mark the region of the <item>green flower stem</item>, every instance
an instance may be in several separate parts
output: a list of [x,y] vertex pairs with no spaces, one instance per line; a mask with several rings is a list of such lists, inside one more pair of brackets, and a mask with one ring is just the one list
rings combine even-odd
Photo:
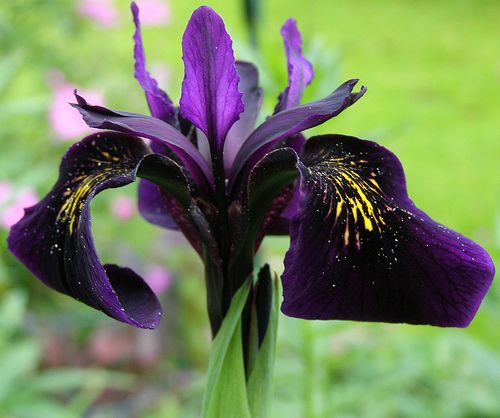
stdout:
[[314,401],[314,372],[315,368],[314,355],[314,331],[311,323],[307,321],[302,321],[302,336],[303,343],[302,347],[303,363],[304,367],[303,371],[303,416],[306,418],[315,418],[314,410],[315,412]]
[[[277,329],[277,320],[279,311],[278,280],[275,274],[273,278],[267,265],[261,269],[256,279],[248,278],[232,298],[229,308],[213,341],[208,368],[206,390],[203,402],[202,417],[209,418],[231,417],[238,418],[264,418],[268,417],[272,388]],[[247,328],[242,326],[245,312],[249,305],[251,311],[259,310],[259,315],[253,315],[254,321],[249,323],[248,329],[252,332],[245,338],[243,334]],[[246,355],[252,357],[252,362],[246,362],[243,341],[249,342]],[[259,293],[258,284],[269,291]],[[261,321],[267,318],[260,326],[257,319],[260,316]],[[270,304],[263,304],[262,297]],[[263,331],[262,324],[268,325]]]

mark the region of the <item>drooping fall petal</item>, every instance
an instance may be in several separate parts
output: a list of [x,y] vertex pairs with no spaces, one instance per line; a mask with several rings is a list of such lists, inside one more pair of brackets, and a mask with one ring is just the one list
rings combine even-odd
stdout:
[[155,295],[143,280],[130,269],[111,265],[102,265],[95,249],[90,227],[90,204],[93,197],[105,189],[123,186],[134,181],[137,169],[149,151],[140,139],[122,134],[105,132],[92,135],[71,147],[63,159],[60,169],[59,179],[47,196],[36,205],[26,210],[25,216],[12,228],[8,241],[9,249],[28,267],[31,272],[47,285],[95,308],[120,321],[143,328],[156,328],[161,317],[161,307]]
[[292,221],[290,230],[291,246],[285,258],[285,270],[282,277],[284,292],[283,312],[290,316],[312,319],[344,319],[464,327],[471,321],[492,281],[494,269],[491,259],[484,249],[465,237],[437,223],[416,207],[407,195],[404,173],[399,160],[388,150],[372,142],[338,135],[311,138],[306,144],[299,166],[301,174],[301,196],[300,209]]
[[236,70],[231,38],[226,31],[223,21],[213,10],[206,6],[202,6],[194,11],[184,33],[182,43],[185,72],[180,103],[181,112],[184,118],[188,119],[206,135],[212,148],[221,156],[226,135],[243,110],[242,94],[238,90],[239,77]]

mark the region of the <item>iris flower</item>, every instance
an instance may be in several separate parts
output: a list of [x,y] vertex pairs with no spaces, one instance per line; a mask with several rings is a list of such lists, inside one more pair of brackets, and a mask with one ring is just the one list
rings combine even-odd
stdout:
[[91,104],[75,92],[78,109],[89,127],[104,129],[73,145],[62,159],[58,181],[42,201],[27,210],[24,217],[10,230],[9,249],[46,285],[83,302],[120,321],[139,327],[156,328],[162,315],[160,303],[142,278],[129,268],[110,264],[102,265],[94,247],[90,223],[90,203],[93,197],[105,189],[125,186],[139,177],[139,207],[143,217],[157,226],[181,230],[205,263],[209,315],[213,331],[217,333],[233,295],[253,270],[254,256],[265,234],[290,234],[290,246],[284,260],[282,313],[296,318],[396,322],[464,327],[472,320],[494,276],[494,266],[487,252],[467,238],[432,220],[409,199],[402,164],[392,152],[374,142],[338,134],[315,136],[306,140],[302,132],[338,115],[361,98],[367,89],[354,90],[358,80],[348,80],[323,99],[301,105],[303,91],[313,78],[313,68],[301,51],[301,36],[294,20],[288,20],[281,29],[288,63],[288,84],[280,95],[273,114],[255,128],[262,100],[257,70],[250,62],[235,61],[231,40],[220,17],[205,5],[194,12],[181,39],[185,74],[178,108],[147,71],[137,5],[131,4],[135,25],[135,76],[144,91],[152,116],[114,110]]

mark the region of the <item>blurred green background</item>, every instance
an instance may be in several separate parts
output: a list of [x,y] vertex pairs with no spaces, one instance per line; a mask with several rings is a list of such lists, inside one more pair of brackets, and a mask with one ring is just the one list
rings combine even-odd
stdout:
[[[134,330],[42,286],[4,248],[9,223],[26,201],[45,194],[56,179],[59,161],[68,146],[76,140],[71,110],[64,106],[67,92],[75,86],[113,107],[146,114],[147,108],[142,92],[133,77],[132,26],[127,1],[14,0],[0,4],[0,249],[0,418],[145,417],[195,417],[199,415],[210,340],[201,263],[178,233],[158,230],[141,219],[134,208],[136,185],[100,194],[93,203],[93,231],[102,260],[130,266],[151,279],[161,292],[165,315],[159,331]],[[257,61],[265,94],[263,115],[271,113],[276,97],[286,84],[286,66],[279,28],[286,18],[295,16],[304,37],[304,52],[316,68],[316,77],[304,100],[322,97],[348,78],[359,77],[369,92],[352,108],[314,131],[344,133],[376,140],[397,153],[406,170],[409,192],[415,203],[436,219],[475,240],[488,250],[498,265],[500,258],[500,121],[499,1],[474,0],[406,1],[262,0],[258,25],[260,52],[251,48],[245,28],[242,1],[144,0],[144,10],[152,11],[144,23],[143,34],[150,68],[174,100],[178,100],[183,75],[180,44],[182,32],[193,9],[206,2],[222,15],[233,38],[237,57]],[[472,324],[466,330],[347,322],[307,322],[281,316],[272,417],[500,417],[500,288],[495,282]],[[280,273],[288,242],[286,238],[267,238],[261,255]]]

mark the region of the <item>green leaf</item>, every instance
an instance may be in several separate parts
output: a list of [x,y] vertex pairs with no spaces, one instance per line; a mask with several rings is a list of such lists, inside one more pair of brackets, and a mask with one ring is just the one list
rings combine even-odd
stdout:
[[[278,278],[275,273],[272,280],[273,286],[272,304],[269,321],[265,335],[249,377],[247,387],[248,401],[250,408],[252,418],[264,418],[269,416],[269,411],[271,400],[273,372],[274,368],[276,345],[278,324],[279,308],[279,297]],[[262,269],[261,272],[267,271],[270,276],[270,271]]]
[[269,324],[273,303],[273,282],[271,272],[268,264],[265,264],[260,270],[249,297],[250,301],[249,318],[249,323],[246,332],[248,333],[246,341],[247,345],[245,353],[246,357],[246,365],[247,377],[250,376],[256,362]]
[[15,388],[15,385],[28,378],[30,374],[35,370],[41,356],[40,349],[35,342],[27,340],[27,341],[16,343],[12,345],[7,350],[0,352],[0,368],[1,372],[0,385],[0,404],[9,396],[9,392]]
[[8,343],[12,335],[22,323],[26,309],[27,301],[27,296],[22,290],[10,290],[4,297],[0,306],[0,348],[4,342]]
[[249,278],[233,296],[229,310],[213,343],[209,359],[207,385],[203,405],[203,418],[251,418],[250,411],[248,405],[241,333],[241,315],[249,294],[251,282]]
[[59,368],[45,371],[37,375],[30,379],[29,387],[37,392],[41,392],[57,394],[65,393],[77,390],[91,382],[100,381],[105,381],[104,386],[109,389],[125,390],[129,390],[133,387],[134,380],[132,375],[125,373],[96,369]]
[[57,402],[58,401],[42,398],[36,398],[34,399],[30,399],[29,403],[14,405],[8,412],[8,417],[23,418],[44,418],[48,417],[55,418],[77,418],[73,415],[69,415],[65,406]]
[[0,92],[6,90],[11,83],[18,72],[20,68],[23,63],[24,58],[21,53],[15,52],[11,52],[10,54],[4,55],[0,61]]

